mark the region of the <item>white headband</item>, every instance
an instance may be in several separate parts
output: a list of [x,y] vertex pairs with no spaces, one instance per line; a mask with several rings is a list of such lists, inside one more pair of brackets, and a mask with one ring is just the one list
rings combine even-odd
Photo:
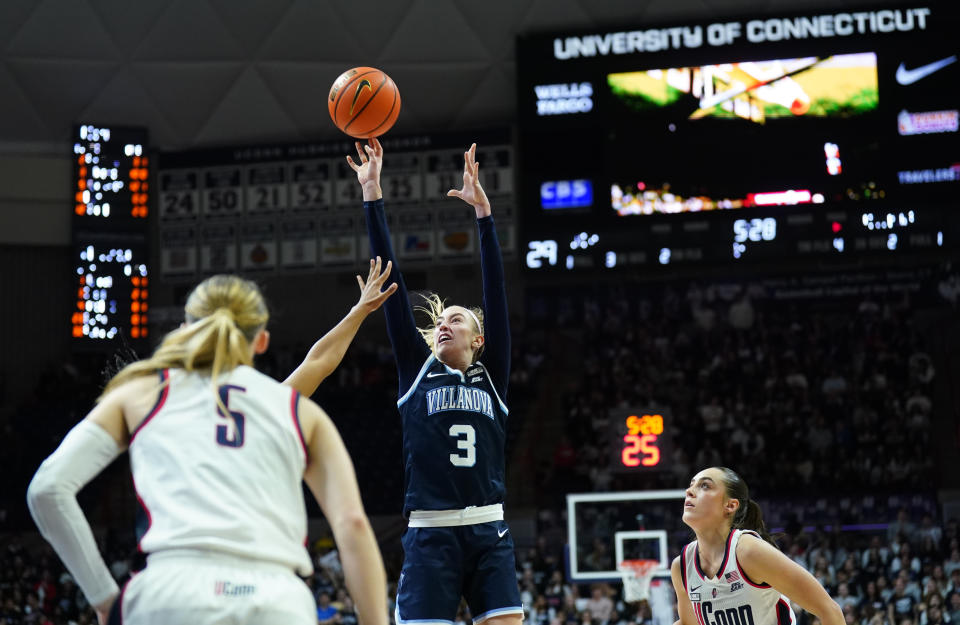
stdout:
[[468,308],[464,308],[468,312],[475,322],[478,328],[478,330],[482,335],[483,329],[480,321],[476,314]]

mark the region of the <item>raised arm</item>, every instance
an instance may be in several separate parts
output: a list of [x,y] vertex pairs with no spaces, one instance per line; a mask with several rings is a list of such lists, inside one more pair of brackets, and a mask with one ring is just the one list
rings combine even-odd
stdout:
[[470,204],[475,208],[478,224],[480,242],[483,296],[485,346],[482,360],[487,367],[500,397],[506,401],[510,371],[511,343],[508,311],[502,256],[489,201],[479,181],[479,166],[475,158],[476,146],[475,142],[464,154],[463,188],[459,190],[453,189],[448,192],[448,196],[457,197]]
[[387,289],[382,290],[383,284],[391,273],[392,263],[388,261],[381,272],[382,262],[379,256],[370,262],[370,268],[366,282],[360,275],[356,276],[361,292],[359,300],[339,323],[312,346],[304,360],[283,383],[294,388],[302,395],[308,397],[314,393],[321,382],[333,372],[339,365],[363,321],[368,315],[378,309],[398,288],[396,283],[389,285]]
[[355,163],[351,157],[347,156],[348,163],[356,172],[363,191],[364,208],[369,239],[372,253],[392,263],[395,270],[394,280],[398,288],[398,295],[389,299],[384,306],[388,334],[394,351],[399,377],[400,394],[405,393],[413,383],[424,362],[430,354],[430,350],[418,332],[403,277],[397,265],[384,212],[380,181],[383,153],[382,145],[375,139],[371,139],[368,145],[356,143],[360,163]]

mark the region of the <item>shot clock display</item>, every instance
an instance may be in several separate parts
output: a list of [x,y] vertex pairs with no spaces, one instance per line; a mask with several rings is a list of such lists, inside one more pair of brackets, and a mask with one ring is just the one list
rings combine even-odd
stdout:
[[[848,256],[956,249],[958,233],[950,214],[960,191],[960,144],[957,140],[960,96],[953,86],[960,77],[954,33],[960,25],[960,4],[939,2],[920,6],[805,15],[750,16],[713,23],[621,25],[605,30],[535,34],[518,39],[518,84],[521,247],[531,271],[657,267],[682,263],[745,263],[821,255]],[[889,213],[898,232],[866,227],[865,223],[885,224]]]
[[73,253],[69,270],[74,276],[74,305],[70,321],[74,346],[81,349],[98,349],[121,340],[134,345],[148,337],[149,305],[149,261],[148,234],[150,158],[147,152],[147,131],[141,128],[121,128],[98,124],[82,124],[75,128],[72,150],[74,161],[74,196],[72,226]]
[[670,452],[669,437],[664,435],[670,418],[670,412],[663,409],[639,408],[631,410],[615,410],[610,413],[610,421],[612,428],[610,464],[614,471],[632,473],[667,469]]

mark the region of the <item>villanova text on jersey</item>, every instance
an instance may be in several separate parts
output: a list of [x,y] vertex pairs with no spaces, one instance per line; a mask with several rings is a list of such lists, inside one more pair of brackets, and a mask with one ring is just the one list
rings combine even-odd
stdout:
[[428,415],[451,410],[461,410],[477,412],[483,414],[491,419],[495,418],[493,411],[493,402],[488,392],[478,388],[473,388],[457,385],[459,386],[444,386],[426,391],[427,411]]

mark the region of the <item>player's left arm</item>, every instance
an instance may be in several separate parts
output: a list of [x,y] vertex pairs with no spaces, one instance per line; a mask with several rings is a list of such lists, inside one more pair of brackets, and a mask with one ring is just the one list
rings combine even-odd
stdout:
[[844,617],[839,605],[832,599],[817,579],[798,564],[767,542],[753,535],[743,534],[738,542],[735,555],[742,569],[750,579],[757,583],[766,583],[819,618],[824,625],[844,625]]
[[484,329],[484,349],[483,360],[489,371],[500,398],[506,400],[510,369],[511,344],[510,339],[509,314],[505,286],[503,263],[490,203],[480,183],[479,176],[479,165],[476,161],[476,143],[464,153],[463,189],[451,189],[447,196],[460,198],[474,207],[478,223],[480,242],[483,291]]
[[124,417],[123,405],[128,394],[141,392],[142,380],[134,380],[110,392],[89,414],[66,435],[57,449],[41,465],[28,486],[27,499],[30,512],[41,534],[53,547],[103,623],[118,594],[119,589],[98,549],[92,530],[76,499],[77,493],[124,451],[128,443],[129,433]]
[[673,625],[698,625],[698,620],[696,616],[682,579],[681,559],[678,555],[673,561],[671,565],[671,577],[677,599],[677,611],[679,618]]
[[361,325],[368,315],[377,310],[399,287],[395,282],[382,291],[383,284],[390,275],[392,264],[389,260],[383,269],[380,256],[370,262],[370,269],[365,282],[360,275],[356,276],[360,289],[360,298],[340,322],[312,346],[302,363],[297,367],[283,383],[294,388],[303,396],[310,397],[321,383],[325,379],[338,367]]

